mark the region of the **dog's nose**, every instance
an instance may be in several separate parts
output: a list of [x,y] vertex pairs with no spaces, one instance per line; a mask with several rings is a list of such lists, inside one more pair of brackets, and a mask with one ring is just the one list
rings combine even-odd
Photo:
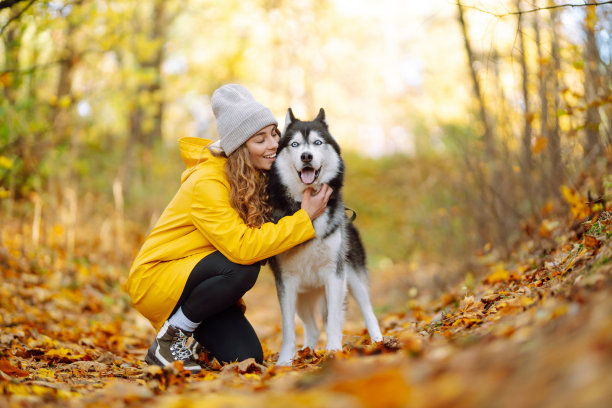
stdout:
[[301,155],[301,160],[306,163],[308,163],[312,161],[313,157],[313,155],[309,152],[303,152]]

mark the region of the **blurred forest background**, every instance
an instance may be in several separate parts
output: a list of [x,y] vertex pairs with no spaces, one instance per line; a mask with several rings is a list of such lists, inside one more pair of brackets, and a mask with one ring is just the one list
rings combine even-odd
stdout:
[[427,261],[448,265],[464,274],[472,254],[492,252],[507,257],[526,234],[546,237],[566,202],[588,193],[593,201],[612,192],[609,163],[612,158],[612,5],[587,6],[578,1],[558,3],[552,0],[471,1],[331,0],[121,0],[1,0],[0,11],[0,239],[28,253],[51,249],[45,256],[88,262],[110,261],[126,271],[147,232],[179,186],[179,176],[184,167],[176,145],[181,136],[216,138],[216,129],[208,98],[219,85],[236,82],[246,86],[281,119],[290,105],[298,117],[309,120],[322,106],[326,109],[332,132],[342,146],[347,166],[346,203],[358,212],[357,220],[374,270],[400,264],[415,269]]

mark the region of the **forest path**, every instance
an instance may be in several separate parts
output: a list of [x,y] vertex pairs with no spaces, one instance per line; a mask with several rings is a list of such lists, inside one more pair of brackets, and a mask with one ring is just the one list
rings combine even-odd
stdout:
[[[374,304],[387,311],[377,313],[386,341],[371,346],[355,302],[350,301],[342,352],[328,357],[323,351],[301,352],[293,367],[283,368],[274,365],[281,338],[280,317],[272,274],[265,267],[255,288],[246,296],[247,313],[264,345],[266,361],[263,366],[250,361],[221,366],[212,361],[213,368],[193,377],[181,372],[179,367],[148,367],[141,361],[153,334],[147,322],[129,306],[129,300],[117,283],[119,270],[91,264],[62,264],[51,250],[26,257],[14,248],[2,248],[0,259],[1,272],[0,407],[61,406],[65,407],[124,406],[163,407],[167,406],[212,407],[237,406],[442,407],[507,406],[604,407],[612,398],[612,240],[612,225],[606,212],[585,226],[568,221],[546,237],[525,243],[509,263],[482,258],[485,278],[479,281],[470,278],[439,296],[429,296],[404,286],[407,281],[401,270],[373,273]],[[414,292],[403,301],[389,311],[388,300],[405,290]],[[324,349],[324,337],[317,345]],[[405,274],[419,273],[406,268]]]

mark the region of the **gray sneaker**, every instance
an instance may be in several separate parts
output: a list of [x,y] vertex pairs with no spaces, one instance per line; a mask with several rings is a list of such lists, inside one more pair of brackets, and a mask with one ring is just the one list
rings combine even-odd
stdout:
[[155,340],[149,349],[144,361],[151,365],[165,366],[177,361],[182,361],[184,369],[195,374],[202,371],[201,366],[194,361],[192,351],[186,344],[191,337],[192,333],[184,332],[180,329],[166,322],[158,334]]

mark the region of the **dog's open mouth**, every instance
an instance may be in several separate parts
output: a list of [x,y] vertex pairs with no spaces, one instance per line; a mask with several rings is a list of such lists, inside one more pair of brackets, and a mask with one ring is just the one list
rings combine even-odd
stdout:
[[320,169],[316,170],[310,167],[306,167],[299,171],[298,170],[298,174],[300,178],[303,183],[309,185],[313,183],[319,175]]

